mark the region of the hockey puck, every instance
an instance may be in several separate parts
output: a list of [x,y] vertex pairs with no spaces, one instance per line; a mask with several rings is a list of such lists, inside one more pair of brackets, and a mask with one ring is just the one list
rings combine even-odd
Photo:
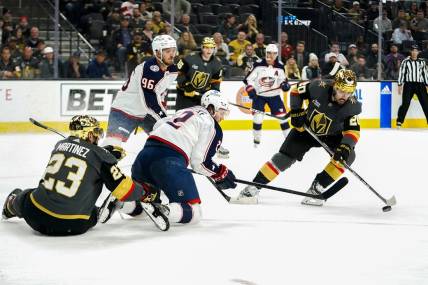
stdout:
[[385,206],[382,208],[383,212],[387,212],[391,211],[392,207],[391,209],[391,206]]

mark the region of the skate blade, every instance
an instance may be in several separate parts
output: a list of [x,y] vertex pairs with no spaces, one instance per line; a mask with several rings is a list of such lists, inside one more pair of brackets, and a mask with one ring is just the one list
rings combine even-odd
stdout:
[[322,200],[310,199],[306,199],[302,200],[301,204],[303,205],[318,206],[318,207],[323,206],[324,202]]
[[143,210],[153,222],[158,229],[162,231],[166,231],[168,230],[170,226],[168,218],[153,204],[151,203],[141,203],[142,205]]
[[258,198],[256,197],[231,197],[229,203],[236,204],[258,204]]
[[224,159],[229,159],[230,158],[228,154],[225,154],[217,153],[217,158]]

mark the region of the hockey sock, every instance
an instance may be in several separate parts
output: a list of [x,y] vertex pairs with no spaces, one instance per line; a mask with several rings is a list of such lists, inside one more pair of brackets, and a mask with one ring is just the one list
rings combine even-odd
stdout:
[[289,129],[290,127],[290,125],[288,121],[284,122],[281,121],[280,126],[282,131]]
[[257,174],[253,181],[258,183],[267,184],[276,178],[280,171],[271,161],[267,161],[261,168]]
[[317,178],[321,185],[325,188],[329,185],[335,181],[344,173],[344,169],[342,165],[332,160],[331,160],[322,172],[317,175]]

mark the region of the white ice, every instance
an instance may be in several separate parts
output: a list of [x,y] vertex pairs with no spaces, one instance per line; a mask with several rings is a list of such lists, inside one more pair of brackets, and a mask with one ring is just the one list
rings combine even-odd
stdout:
[[[167,232],[159,232],[149,220],[127,218],[123,220],[117,215],[107,224],[97,226],[84,235],[75,237],[44,237],[33,231],[21,220],[15,218],[0,223],[0,285],[30,284],[34,285],[85,284],[205,284],[255,284],[259,285],[278,284],[360,284],[417,285],[428,284],[428,191],[427,187],[428,133],[420,130],[363,130],[357,149],[357,159],[352,167],[385,198],[396,196],[397,204],[388,214],[381,211],[383,204],[368,188],[348,173],[349,185],[320,208],[300,205],[301,197],[262,189],[260,205],[232,205],[227,203],[204,177],[195,176],[201,197],[204,217],[198,226],[174,226]],[[0,200],[1,206],[8,193],[16,187],[25,188],[35,187],[42,175],[53,145],[59,138],[55,134],[39,135],[0,135]],[[254,150],[250,131],[226,131],[224,145],[231,150],[231,159],[218,161],[227,165],[241,179],[251,180],[262,164],[278,150],[283,140],[280,131],[264,131],[260,147]],[[323,149],[314,149],[307,154],[303,162],[297,163],[277,178],[272,185],[305,191],[315,176],[328,163],[328,156]],[[132,137],[125,146],[129,151],[129,156],[121,163],[125,172],[129,173],[132,160],[144,143],[144,134]],[[227,191],[228,195],[236,195],[244,186],[239,184],[238,189]]]

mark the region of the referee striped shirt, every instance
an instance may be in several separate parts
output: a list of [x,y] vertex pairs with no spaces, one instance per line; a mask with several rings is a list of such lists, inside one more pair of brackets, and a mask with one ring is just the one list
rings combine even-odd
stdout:
[[403,83],[412,82],[425,83],[423,84],[428,85],[428,73],[426,64],[424,60],[419,58],[413,61],[410,56],[405,59],[401,63],[399,72],[398,81],[398,85],[402,85]]

